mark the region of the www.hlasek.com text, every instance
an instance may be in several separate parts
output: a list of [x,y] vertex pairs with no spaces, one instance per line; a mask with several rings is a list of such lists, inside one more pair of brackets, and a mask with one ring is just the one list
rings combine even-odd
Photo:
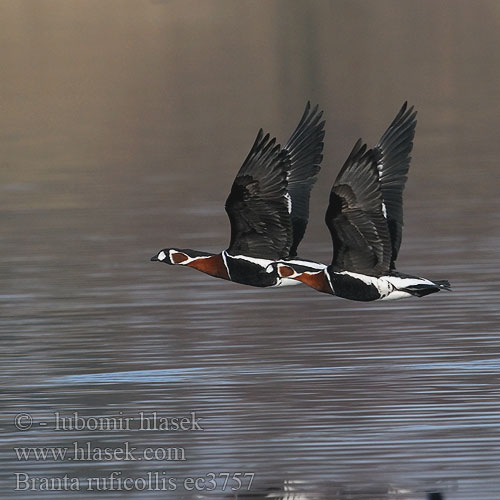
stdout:
[[187,460],[184,447],[147,447],[141,450],[136,447],[130,446],[129,442],[125,442],[113,447],[105,447],[93,446],[90,441],[83,442],[73,441],[70,446],[46,447],[14,447],[13,449],[18,461],[132,461],[183,461]]

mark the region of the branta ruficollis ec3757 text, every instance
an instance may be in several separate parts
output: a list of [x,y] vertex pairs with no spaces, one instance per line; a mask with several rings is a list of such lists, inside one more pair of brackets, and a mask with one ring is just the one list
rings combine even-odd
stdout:
[[333,245],[333,261],[327,268],[320,270],[287,262],[275,262],[269,267],[272,273],[278,272],[279,276],[296,279],[322,292],[357,301],[367,301],[404,298],[414,296],[420,297],[450,288],[449,282],[445,280],[433,281],[396,272],[395,265],[401,243],[403,222],[402,196],[407,178],[416,123],[416,112],[405,104],[375,147],[370,150],[359,140],[340,171],[332,188],[325,220],[331,234]]
[[225,206],[231,224],[231,239],[228,249],[216,254],[188,249],[165,248],[150,259],[168,264],[188,266],[213,276],[252,286],[264,287],[300,284],[297,280],[279,276],[276,268],[268,267],[274,262],[280,260],[318,270],[326,266],[310,261],[303,261],[296,258],[297,248],[304,234],[308,220],[310,192],[319,171],[322,158],[324,125],[317,107],[311,109],[309,102],[299,124],[283,149],[267,134],[260,130],[251,150],[235,178]]

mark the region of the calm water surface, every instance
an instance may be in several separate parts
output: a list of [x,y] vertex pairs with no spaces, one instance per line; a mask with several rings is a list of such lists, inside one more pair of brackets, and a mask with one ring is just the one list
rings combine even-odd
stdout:
[[[500,498],[500,339],[498,133],[500,68],[495,51],[500,41],[500,8],[496,2],[313,2],[146,1],[5,3],[1,4],[4,115],[1,119],[2,169],[0,175],[2,392],[1,498],[104,498],[157,499],[234,498],[423,500],[429,491],[440,491],[447,500],[494,500]],[[419,118],[413,161],[405,197],[405,231],[399,266],[402,271],[452,281],[454,291],[402,302],[366,304],[335,299],[302,287],[262,291],[216,280],[193,271],[148,262],[154,251],[169,245],[217,251],[227,244],[229,226],[222,206],[236,172],[261,125],[285,141],[309,98],[323,106],[327,120],[325,163],[312,200],[310,228],[301,248],[303,256],[329,262],[331,241],[322,220],[330,185],[358,135],[375,142],[405,99],[418,106]],[[191,418],[188,431],[140,428],[141,411],[151,426],[153,418]],[[22,459],[14,450],[23,447],[68,448],[66,457]],[[66,477],[78,485],[77,491],[43,491],[42,479]],[[26,412],[34,419],[29,430],[15,428],[15,416]],[[110,478],[136,481],[130,491],[112,482]],[[98,455],[129,446],[134,455]],[[93,425],[102,417],[114,418],[115,426]],[[95,451],[83,459],[86,447]]]

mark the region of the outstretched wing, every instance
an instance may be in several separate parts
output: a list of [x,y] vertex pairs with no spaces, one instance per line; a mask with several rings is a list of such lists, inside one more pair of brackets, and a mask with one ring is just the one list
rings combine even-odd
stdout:
[[416,112],[413,107],[407,108],[406,101],[401,109],[376,146],[373,151],[379,174],[382,195],[392,244],[391,269],[394,269],[402,239],[403,217],[402,199],[410,163],[416,124]]
[[225,207],[229,217],[231,226],[231,239],[228,251],[231,255],[244,255],[252,257],[276,260],[288,257],[292,241],[291,218],[288,210],[289,202],[287,198],[287,173],[290,167],[290,162],[287,152],[281,149],[274,138],[270,139],[269,133],[264,136],[262,128],[258,134],[253,146],[235,179]]
[[289,258],[294,258],[297,253],[297,248],[304,235],[309,216],[309,208],[310,194],[312,187],[316,181],[322,159],[325,120],[321,121],[323,112],[318,110],[318,105],[312,109],[309,101],[303,115],[297,127],[286,144],[284,148],[288,153],[290,160],[290,168],[288,176],[288,192],[290,196],[292,209],[291,216],[293,235]]
[[389,270],[391,254],[391,247],[389,231],[382,209],[382,198],[377,167],[371,150],[366,151],[366,146],[359,139],[342,168],[333,186],[330,196],[329,205],[325,217],[325,221],[331,233],[334,251],[332,265],[335,269],[361,273],[375,276],[383,274]]

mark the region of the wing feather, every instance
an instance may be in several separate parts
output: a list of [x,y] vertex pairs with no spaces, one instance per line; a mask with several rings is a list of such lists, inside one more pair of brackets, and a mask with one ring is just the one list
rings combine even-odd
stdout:
[[334,250],[332,264],[334,269],[356,272],[375,276],[385,273],[389,268],[391,253],[391,247],[388,226],[382,210],[382,198],[377,167],[371,150],[367,150],[366,145],[358,140],[336,179],[331,192],[329,204],[325,217],[326,223],[331,233]]
[[288,153],[290,161],[290,169],[288,175],[288,192],[290,196],[292,209],[291,218],[293,235],[289,258],[294,258],[297,253],[297,248],[304,235],[309,217],[309,211],[310,193],[319,173],[322,157],[325,121],[321,120],[323,112],[318,110],[317,104],[312,110],[309,101],[300,121],[284,148]]
[[390,268],[394,269],[402,239],[403,217],[403,195],[410,163],[416,124],[416,111],[405,102],[397,115],[373,150],[374,156],[379,174],[382,196],[386,209],[387,219],[391,241],[392,252]]
[[231,191],[227,199],[225,207],[229,217],[231,226],[231,237],[228,252],[233,255],[244,255],[252,257],[276,260],[288,257],[292,241],[291,217],[288,211],[287,188],[287,173],[290,167],[290,162],[287,151],[281,149],[274,138],[270,138],[269,134],[265,135],[261,129],[245,161],[239,171],[233,183]]

